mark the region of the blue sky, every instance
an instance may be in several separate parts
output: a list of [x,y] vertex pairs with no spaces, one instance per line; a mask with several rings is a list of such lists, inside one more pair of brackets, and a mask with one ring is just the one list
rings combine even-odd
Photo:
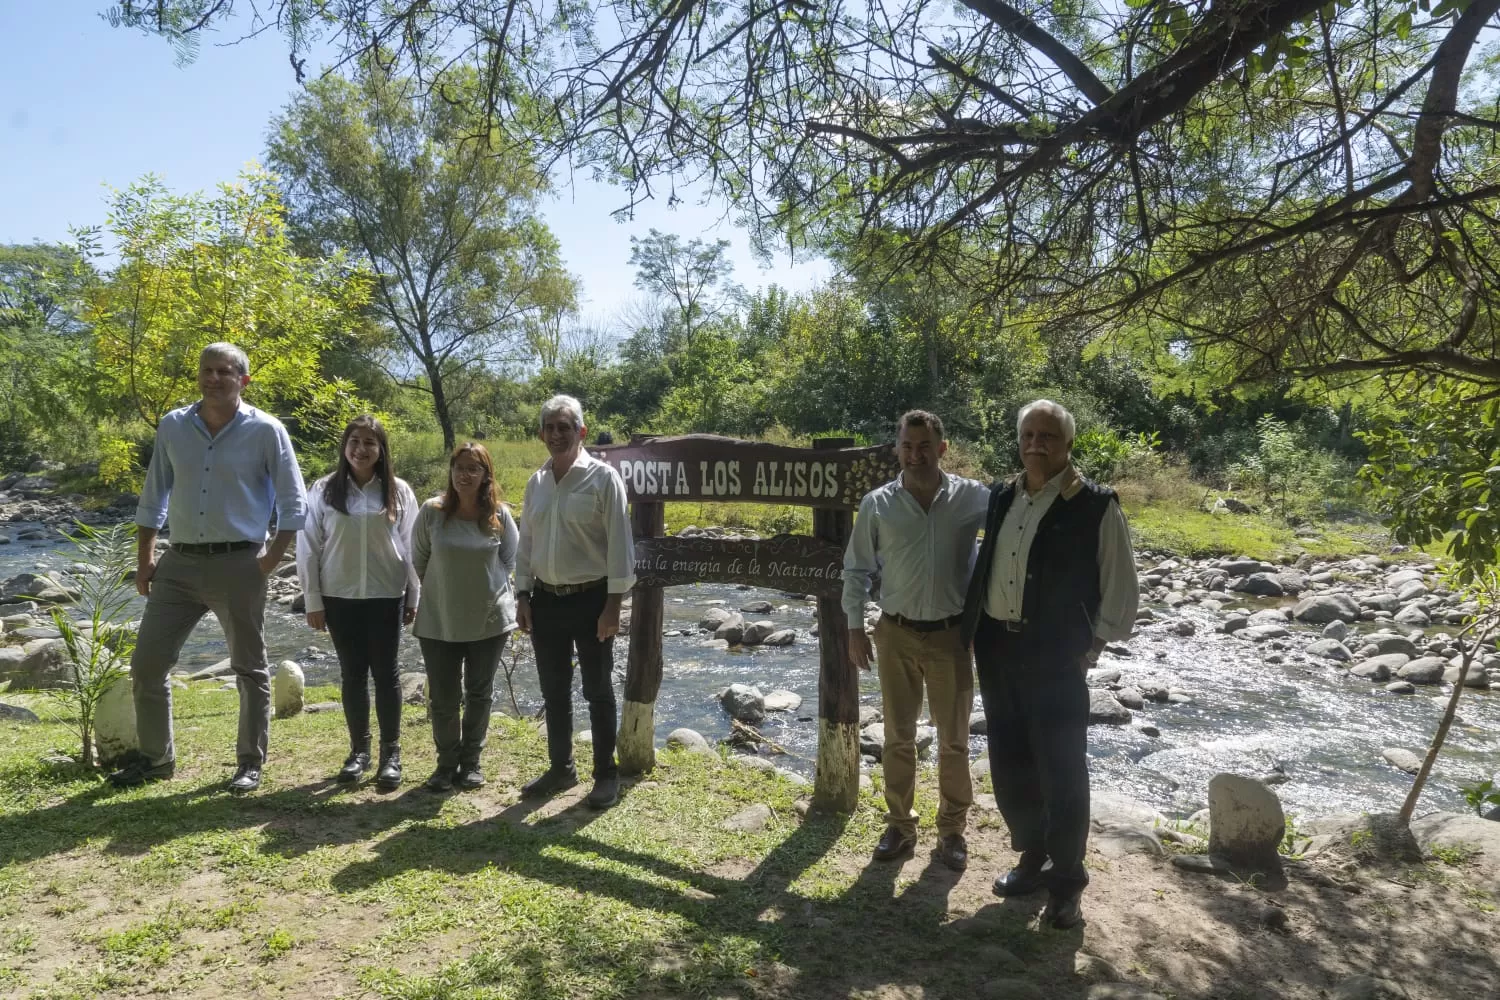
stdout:
[[[165,41],[110,26],[98,16],[107,0],[0,0],[0,35],[6,51],[0,69],[0,243],[66,240],[70,226],[103,224],[107,186],[123,187],[151,171],[178,192],[208,189],[235,176],[246,163],[262,158],[266,125],[296,88],[282,39],[272,34],[236,44],[205,44],[194,63],[178,68]],[[606,323],[638,296],[628,262],[630,235],[643,235],[653,227],[685,238],[731,239],[736,281],[751,288],[774,283],[795,290],[807,289],[830,274],[823,260],[781,260],[775,268],[762,269],[749,252],[747,236],[724,219],[724,205],[650,203],[637,211],[634,221],[616,224],[608,213],[625,202],[624,193],[581,176],[559,178],[559,194],[543,208],[546,220],[559,238],[569,269],[583,279],[583,318]]]

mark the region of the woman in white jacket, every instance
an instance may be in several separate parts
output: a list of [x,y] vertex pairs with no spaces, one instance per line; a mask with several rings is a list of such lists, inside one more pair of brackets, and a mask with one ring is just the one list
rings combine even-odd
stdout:
[[393,474],[386,431],[376,417],[365,415],[353,419],[343,431],[337,469],[309,489],[307,522],[298,537],[297,564],[306,602],[306,619],[311,628],[328,630],[341,665],[343,706],[352,749],[336,779],[343,783],[357,783],[371,766],[368,681],[373,678],[375,708],[381,735],[376,785],[390,791],[401,784],[400,736],[402,701],[397,655],[403,625],[414,620],[421,587],[412,562],[411,537],[419,506],[409,485]]

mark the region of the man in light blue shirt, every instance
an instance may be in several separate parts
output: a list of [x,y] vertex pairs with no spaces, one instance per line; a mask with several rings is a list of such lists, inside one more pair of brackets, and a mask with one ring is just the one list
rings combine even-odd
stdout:
[[[169,673],[191,631],[208,611],[213,611],[223,628],[239,690],[238,768],[227,789],[241,794],[258,788],[267,746],[271,708],[270,675],[263,633],[266,581],[305,521],[306,491],[287,431],[277,418],[242,402],[241,393],[251,379],[246,354],[233,344],[217,343],[202,349],[197,378],[201,401],[166,413],[158,426],[153,454],[137,509],[138,547],[137,591],[148,599],[132,660],[132,680],[141,758],[109,777],[121,788],[170,777],[175,769]],[[158,564],[154,542],[164,524],[170,528],[170,546]],[[278,533],[268,544],[267,535],[274,509]]]
[[990,490],[980,483],[944,472],[940,463],[947,446],[939,416],[914,409],[900,418],[896,451],[902,470],[898,478],[863,497],[845,555],[843,604],[849,626],[850,657],[857,668],[868,671],[873,651],[865,630],[864,609],[874,575],[880,574],[881,614],[874,636],[883,703],[885,738],[882,756],[888,827],[874,851],[875,860],[899,860],[913,855],[917,832],[917,817],[914,811],[916,726],[925,686],[930,716],[937,730],[940,798],[937,857],[952,869],[963,870],[967,863],[965,831],[973,791],[968,769],[968,722],[973,703],[973,674],[968,645],[960,639],[961,614],[976,550],[976,536],[987,511]]

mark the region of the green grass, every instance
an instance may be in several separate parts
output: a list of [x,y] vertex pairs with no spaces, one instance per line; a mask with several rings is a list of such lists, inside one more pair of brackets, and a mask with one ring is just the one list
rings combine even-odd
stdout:
[[[273,722],[272,753],[260,793],[234,800],[219,790],[233,765],[235,693],[197,684],[176,697],[179,767],[175,780],[120,792],[87,772],[44,759],[71,739],[65,719],[0,729],[0,814],[0,992],[32,1000],[120,995],[304,995],[310,981],[326,996],[485,997],[530,1000],[680,996],[843,996],[883,982],[925,982],[949,995],[971,995],[986,973],[958,959],[975,932],[1018,953],[1052,956],[1051,944],[1030,942],[1024,918],[993,905],[947,934],[947,887],[867,860],[882,827],[883,804],[868,792],[855,815],[797,820],[794,804],[808,787],[716,757],[664,751],[650,779],[627,786],[619,807],[597,815],[573,798],[539,807],[518,801],[517,786],[545,766],[545,744],[532,723],[496,717],[486,760],[491,784],[471,795],[435,796],[417,786],[434,761],[420,709],[408,709],[404,747],[410,783],[395,795],[339,788],[328,779],[343,757],[346,735],[338,712]],[[767,803],[777,818],[759,833],[728,832],[722,821],[750,803]],[[929,826],[937,804],[924,784],[917,805]],[[335,699],[335,689],[309,690],[310,701]]]

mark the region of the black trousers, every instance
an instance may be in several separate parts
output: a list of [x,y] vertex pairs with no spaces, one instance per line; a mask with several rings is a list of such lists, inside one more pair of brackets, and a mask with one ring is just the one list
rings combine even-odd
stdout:
[[371,741],[368,681],[373,679],[375,707],[382,743],[393,744],[399,742],[401,731],[402,701],[398,670],[398,653],[401,634],[404,598],[353,599],[324,597],[326,625],[340,663],[343,707],[352,750],[369,752]]
[[601,586],[575,594],[559,597],[536,586],[531,594],[532,640],[545,709],[550,767],[565,770],[574,767],[572,743],[572,696],[573,652],[577,653],[584,697],[588,704],[592,734],[595,779],[617,775],[615,752],[617,728],[617,708],[613,682],[613,639],[597,640],[597,623],[609,597],[605,586]]
[[485,745],[493,707],[493,691],[495,674],[508,637],[507,633],[472,641],[454,642],[419,637],[428,679],[429,711],[438,765],[449,768],[461,766],[477,768]]
[[1035,871],[1052,862],[1041,874],[1049,891],[1062,896],[1083,890],[1089,879],[1083,863],[1090,823],[1087,736],[1089,698],[1083,669],[1078,662],[1059,662],[1038,649],[1035,637],[1009,632],[988,616],[982,614],[974,640],[976,669],[987,723],[992,782],[997,803],[1012,837],[1012,847],[1021,854],[1020,866]]

